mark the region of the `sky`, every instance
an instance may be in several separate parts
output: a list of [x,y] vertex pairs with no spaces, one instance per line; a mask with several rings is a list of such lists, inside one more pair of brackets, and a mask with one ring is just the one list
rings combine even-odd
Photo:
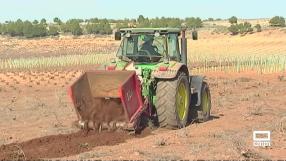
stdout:
[[237,0],[236,1],[230,0],[142,0],[138,1],[132,0],[59,0],[2,0],[0,7],[0,22],[3,22],[7,20],[16,20],[19,18],[23,20],[31,20],[44,18],[51,22],[54,17],[58,17],[62,20],[65,20],[73,18],[79,18],[86,19],[95,17],[102,18],[122,19],[125,18],[136,18],[141,14],[150,18],[166,16],[167,17],[177,17],[181,18],[190,17],[201,17],[203,20],[210,17],[215,18],[221,18],[225,19],[234,16],[245,19],[264,18],[270,18],[277,15],[286,17],[286,0]]

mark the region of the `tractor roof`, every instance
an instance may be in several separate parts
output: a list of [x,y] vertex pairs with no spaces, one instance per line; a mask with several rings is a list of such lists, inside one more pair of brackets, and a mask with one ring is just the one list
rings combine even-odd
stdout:
[[181,29],[179,28],[124,28],[119,30],[124,33],[128,32],[133,33],[153,33],[157,32],[162,33],[180,33],[181,31]]

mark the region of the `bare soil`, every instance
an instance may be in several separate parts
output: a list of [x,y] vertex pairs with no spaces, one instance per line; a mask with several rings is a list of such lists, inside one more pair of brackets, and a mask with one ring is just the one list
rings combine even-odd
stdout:
[[81,101],[85,102],[78,106],[78,110],[77,110],[82,119],[82,121],[86,122],[86,129],[90,129],[97,130],[101,131],[103,127],[104,129],[102,130],[112,130],[110,131],[116,130],[116,124],[123,124],[122,127],[128,122],[125,115],[123,105],[122,107],[121,100],[119,99],[114,99],[96,98],[92,98],[91,101],[88,101],[81,99]]
[[31,57],[35,57],[67,55],[83,54],[104,53],[111,53],[117,51],[120,42],[116,41],[110,36],[106,37],[88,36],[75,37],[69,36],[64,36],[49,38],[26,39],[13,37],[15,38],[0,36],[0,58],[8,58]]
[[[78,67],[46,70],[18,71],[0,71],[0,159],[92,159],[159,159],[163,160],[198,159],[286,159],[286,73],[260,74],[252,71],[241,73],[232,73],[216,72],[204,73],[210,86],[212,101],[211,120],[204,123],[198,123],[194,122],[185,128],[178,130],[169,130],[153,128],[150,135],[148,131],[136,137],[130,136],[124,133],[83,133],[73,124],[77,119],[76,111],[67,93],[68,88],[85,70],[95,67]],[[79,38],[65,37],[29,40],[1,37],[0,52],[0,58],[10,58],[42,56],[55,56],[67,54],[87,54],[101,52],[105,53],[114,52],[119,44],[110,38],[81,37]],[[232,37],[228,35],[201,33],[199,41],[190,41],[190,54],[220,55],[267,54],[285,54],[285,33],[281,31],[269,30],[256,34]],[[253,147],[252,133],[256,130],[266,130],[271,131],[271,147]]]
[[[113,35],[104,37],[92,36],[83,36],[77,37],[67,36],[63,36],[51,38],[31,39],[23,39],[0,36],[0,58],[8,58],[54,56],[65,55],[85,54],[108,53],[115,53],[120,45],[120,41],[115,41]],[[285,31],[277,29],[268,29],[258,33],[241,36],[240,35],[234,36],[227,34],[212,34],[212,32],[207,29],[203,29],[199,31],[199,41],[188,41],[188,53],[195,59],[197,56],[220,55],[234,56],[239,55],[259,55],[270,54],[274,55],[281,54],[285,54],[286,48],[286,35]],[[186,35],[190,37],[190,34]]]
[[16,160],[20,159],[25,160],[34,160],[42,158],[50,158],[63,157],[82,153],[91,149],[97,146],[110,146],[118,144],[124,142],[125,140],[133,138],[133,137],[123,132],[104,132],[100,133],[91,131],[87,133],[84,131],[74,133],[70,134],[63,134],[47,136],[30,140],[25,142],[19,143],[14,143],[6,145],[2,145],[0,148],[1,153],[0,154],[0,160]]
[[6,145],[2,145],[0,148],[1,153],[0,154],[0,160],[20,160],[18,159],[27,160],[36,160],[42,158],[49,158],[64,157],[68,156],[82,153],[88,151],[93,148],[97,146],[113,146],[124,142],[128,139],[144,137],[150,134],[150,130],[148,129],[143,130],[145,131],[141,131],[140,135],[130,135],[124,131],[110,132],[106,132],[106,131],[99,133],[95,131],[80,131],[75,133],[46,136],[40,138],[36,138],[25,142],[19,143],[14,143]]
[[[10,72],[0,73],[0,146],[0,158],[23,157],[34,159],[40,158],[81,159],[285,159],[286,149],[286,75],[282,73],[260,75],[254,72],[240,73],[205,73],[210,86],[213,106],[211,114],[211,120],[205,123],[193,123],[184,129],[176,130],[153,129],[151,134],[143,138],[133,137],[122,134],[107,133],[99,134],[91,133],[85,136],[72,124],[77,118],[76,113],[70,99],[67,94],[67,88],[83,71],[79,71],[29,72]],[[253,146],[252,134],[253,130],[271,130],[271,147],[266,148]]]

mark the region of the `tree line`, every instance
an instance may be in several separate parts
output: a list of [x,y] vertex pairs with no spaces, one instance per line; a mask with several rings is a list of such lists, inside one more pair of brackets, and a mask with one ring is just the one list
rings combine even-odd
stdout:
[[[56,36],[60,34],[67,33],[78,36],[85,34],[99,34],[104,35],[112,33],[113,29],[117,29],[129,27],[180,27],[184,26],[190,29],[194,29],[203,27],[203,22],[200,18],[193,17],[189,17],[184,19],[176,18],[165,17],[157,18],[148,18],[141,15],[136,19],[125,19],[121,20],[107,19],[103,19],[93,18],[84,20],[82,19],[71,19],[64,22],[60,19],[56,17],[51,23],[47,23],[46,19],[37,20],[31,21],[22,21],[20,18],[16,21],[7,21],[4,23],[0,23],[0,34],[4,35],[24,37],[29,38],[51,36]],[[244,34],[249,33],[254,31],[254,28],[258,32],[262,32],[262,28],[260,24],[253,26],[250,23],[246,22],[238,24],[238,18],[234,16],[228,19],[231,25],[228,29],[233,35],[240,34]],[[269,22],[270,26],[279,27],[285,27],[285,18],[278,16],[274,16]],[[218,19],[209,18],[203,21],[209,21],[220,20],[222,19]]]
[[20,18],[16,21],[7,21],[4,23],[0,23],[0,34],[4,35],[23,37],[29,38],[51,36],[56,36],[62,33],[70,33],[77,36],[85,34],[99,34],[103,35],[107,34],[111,34],[113,29],[117,29],[129,27],[181,27],[183,24],[190,28],[199,28],[203,26],[203,23],[201,19],[192,17],[184,19],[174,18],[168,18],[164,17],[158,18],[154,18],[150,19],[141,15],[136,19],[126,19],[122,20],[104,19],[93,18],[85,20],[81,19],[71,19],[64,22],[60,19],[56,17],[51,23],[47,23],[46,19],[36,20],[32,21],[22,21]]
[[96,23],[92,23],[88,22],[85,26],[81,24],[85,22],[84,21],[80,19],[71,19],[65,22],[63,22],[58,18],[54,18],[52,23],[47,24],[47,20],[43,19],[39,22],[38,20],[34,20],[33,22],[27,21],[21,21],[23,20],[19,19],[16,21],[8,21],[4,23],[0,23],[0,34],[12,36],[12,37],[17,36],[21,37],[22,36],[28,38],[40,37],[51,36],[56,36],[60,34],[61,33],[71,33],[72,35],[76,35],[78,36],[84,34],[111,34],[112,30],[108,21],[104,20],[100,20]]
[[[231,25],[228,29],[231,33],[232,35],[243,34],[251,33],[255,30],[254,29],[258,32],[261,32],[262,30],[262,26],[260,24],[256,24],[256,25],[252,27],[252,26],[249,22],[239,23],[238,25],[238,18],[234,16],[233,16],[228,19],[228,20]],[[285,27],[285,18],[284,18],[280,16],[275,16],[269,20],[269,23],[271,27]]]

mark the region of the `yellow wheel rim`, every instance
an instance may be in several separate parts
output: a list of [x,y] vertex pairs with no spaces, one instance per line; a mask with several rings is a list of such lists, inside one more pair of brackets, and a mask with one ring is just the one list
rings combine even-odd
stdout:
[[208,113],[210,104],[209,105],[209,100],[208,95],[206,91],[204,91],[202,95],[202,110],[204,114]]
[[187,100],[188,102],[187,90],[184,83],[182,81],[179,85],[176,97],[176,99],[177,113],[180,120],[184,120],[186,116],[186,112],[188,107],[187,108],[188,103]]

